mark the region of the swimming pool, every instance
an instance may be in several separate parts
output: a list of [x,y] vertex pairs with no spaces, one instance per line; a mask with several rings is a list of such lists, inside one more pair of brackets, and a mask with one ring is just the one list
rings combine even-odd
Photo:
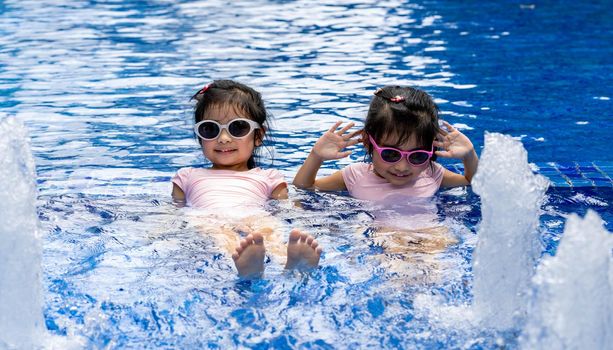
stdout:
[[[9,1],[0,5],[0,73],[2,114],[15,115],[29,127],[37,170],[38,212],[43,234],[44,321],[50,333],[70,339],[85,348],[442,348],[496,348],[501,342],[516,349],[518,329],[503,332],[462,326],[435,316],[414,302],[426,295],[456,306],[471,302],[471,261],[480,217],[479,198],[470,190],[443,191],[435,200],[438,218],[450,228],[459,242],[436,256],[436,269],[421,268],[429,256],[418,256],[409,264],[383,250],[372,238],[373,213],[360,203],[339,194],[312,193],[292,190],[292,196],[303,201],[303,209],[272,201],[269,209],[288,227],[297,225],[315,234],[326,249],[321,268],[310,275],[286,275],[274,264],[269,264],[264,280],[238,283],[232,266],[170,201],[169,177],[180,167],[204,163],[191,133],[189,96],[204,83],[216,78],[238,79],[260,90],[275,118],[275,166],[291,178],[320,132],[337,119],[360,122],[376,86],[398,82],[419,86],[436,97],[445,118],[465,131],[479,149],[485,130],[507,133],[523,141],[531,160],[553,181],[541,214],[540,229],[546,252],[555,252],[567,213],[597,210],[609,231],[613,231],[612,190],[613,160],[606,147],[611,127],[611,26],[606,16],[612,6],[606,2],[582,5],[567,1],[532,4],[464,2],[348,1],[253,1],[231,5],[218,1],[67,3],[61,2]],[[328,171],[347,164],[349,160],[324,165]],[[402,268],[388,269],[389,260]]]

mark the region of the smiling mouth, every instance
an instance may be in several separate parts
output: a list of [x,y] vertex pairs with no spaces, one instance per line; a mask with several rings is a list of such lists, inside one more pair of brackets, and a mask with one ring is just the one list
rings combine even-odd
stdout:
[[236,151],[236,149],[217,149],[219,150],[215,150],[215,152],[222,153],[230,153]]
[[412,174],[399,174],[391,173],[393,176],[401,178],[405,178],[410,176]]

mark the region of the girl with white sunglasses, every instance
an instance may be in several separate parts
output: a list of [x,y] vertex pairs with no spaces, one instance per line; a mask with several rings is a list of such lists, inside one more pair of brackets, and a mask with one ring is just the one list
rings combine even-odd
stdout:
[[[322,250],[312,236],[295,229],[290,232],[287,250],[282,249],[278,231],[268,226],[276,226],[265,213],[263,207],[268,199],[288,199],[287,185],[282,174],[274,169],[263,169],[257,166],[257,152],[262,144],[267,131],[267,113],[259,92],[243,84],[229,80],[217,80],[198,91],[193,97],[197,102],[194,115],[194,129],[204,155],[212,164],[209,168],[181,168],[172,179],[173,187],[172,196],[176,203],[206,210],[227,217],[241,217],[231,229],[215,233],[219,243],[228,248],[240,276],[250,278],[262,276],[266,251],[263,243],[265,239],[273,254],[287,256],[286,269],[317,267]],[[246,237],[240,239],[240,232],[246,233]]]

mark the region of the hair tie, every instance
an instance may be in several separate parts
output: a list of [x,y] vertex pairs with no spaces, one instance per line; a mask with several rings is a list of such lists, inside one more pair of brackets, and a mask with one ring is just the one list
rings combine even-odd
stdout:
[[211,86],[213,84],[207,84],[207,85],[202,88],[202,89],[197,92],[197,95],[201,95],[205,93]]
[[382,96],[383,90],[382,88],[377,88],[373,95],[375,95],[380,97],[391,102],[397,103],[402,102],[406,100],[406,97],[404,96],[398,95],[394,97],[392,97]]

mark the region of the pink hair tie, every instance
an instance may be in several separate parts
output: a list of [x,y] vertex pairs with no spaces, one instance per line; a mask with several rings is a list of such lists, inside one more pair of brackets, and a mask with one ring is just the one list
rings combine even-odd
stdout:
[[203,94],[210,88],[212,84],[208,84],[202,88],[197,94],[199,95]]
[[403,102],[405,99],[405,97],[403,96],[396,96],[389,99],[391,102],[400,103],[398,102]]

